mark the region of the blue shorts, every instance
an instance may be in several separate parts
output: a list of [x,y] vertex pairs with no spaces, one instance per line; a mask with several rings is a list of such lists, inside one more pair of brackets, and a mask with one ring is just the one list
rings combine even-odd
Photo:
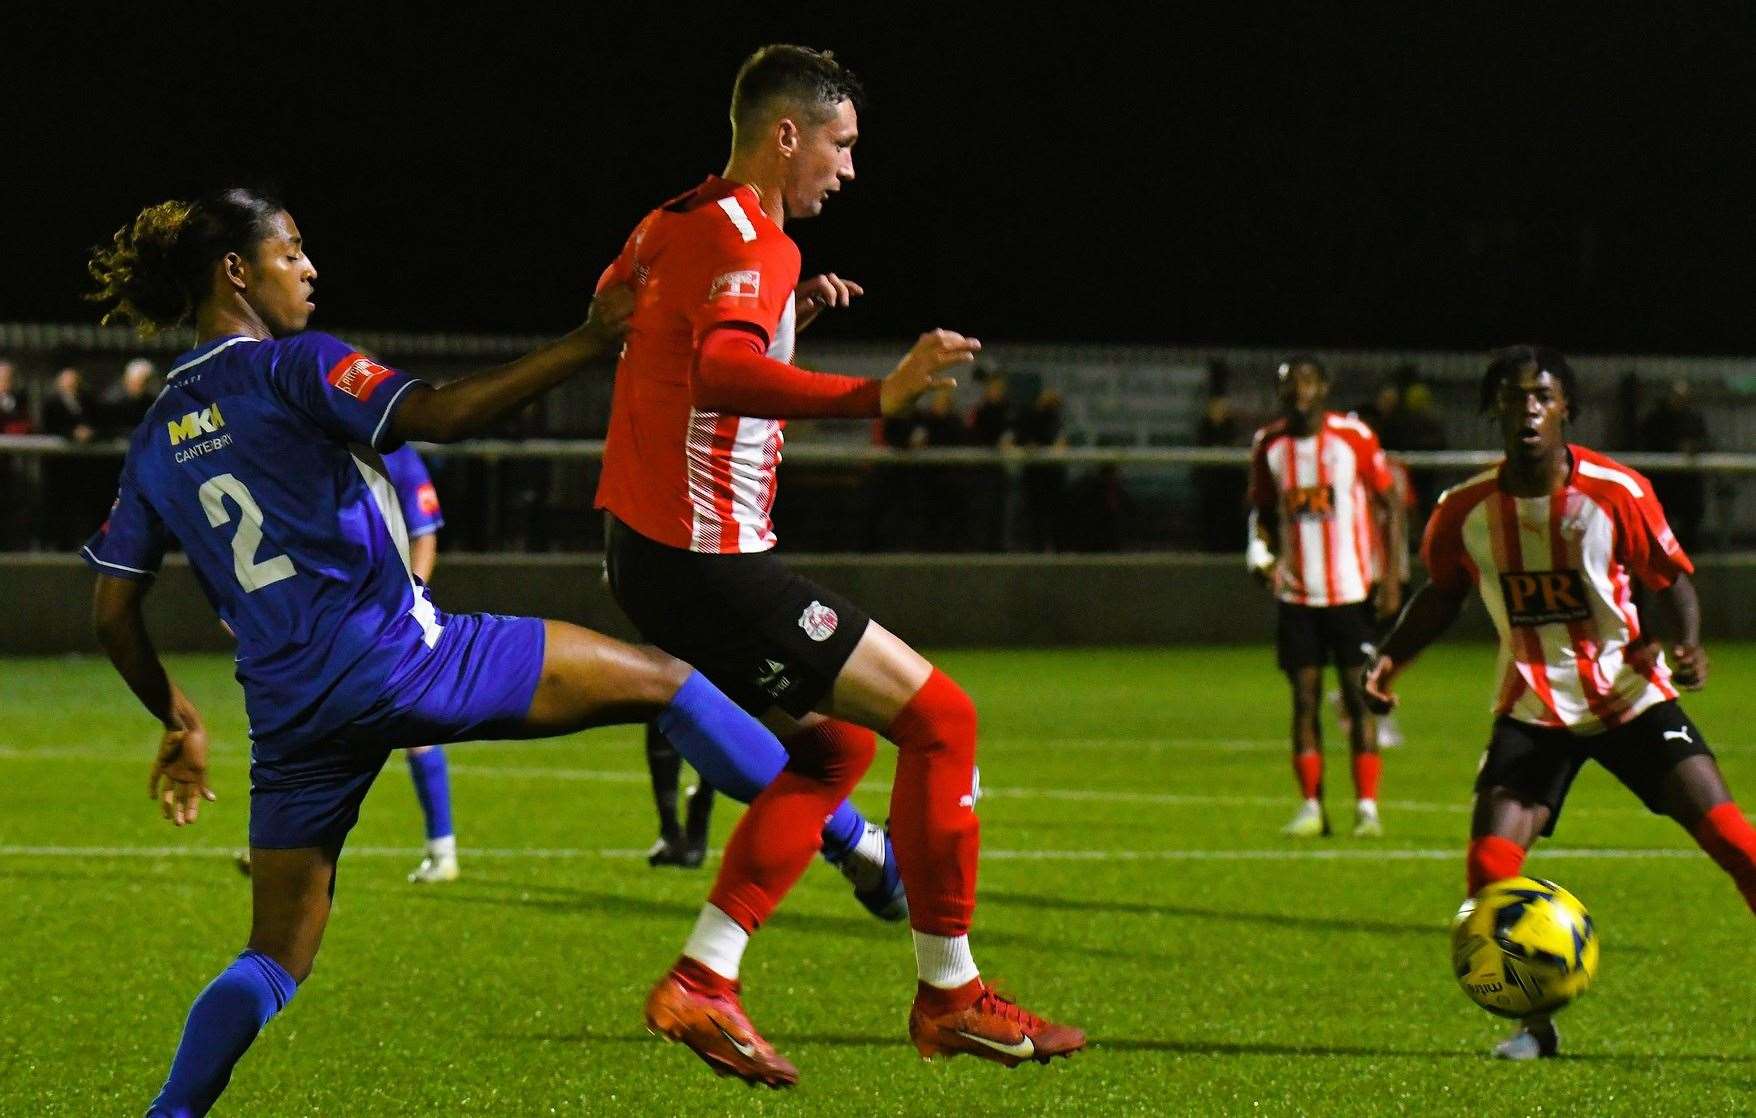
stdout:
[[482,614],[442,615],[444,628],[434,648],[399,665],[378,700],[344,729],[321,742],[253,760],[249,834],[251,847],[278,849],[339,845],[354,825],[367,792],[392,749],[451,742],[526,736],[522,727],[538,686],[545,650],[545,625],[540,619]]

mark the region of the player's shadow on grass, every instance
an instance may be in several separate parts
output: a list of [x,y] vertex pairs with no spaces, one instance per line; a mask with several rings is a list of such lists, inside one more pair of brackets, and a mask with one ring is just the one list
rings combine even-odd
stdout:
[[[980,890],[978,900],[981,904],[1015,905],[1036,910],[1059,910],[1084,913],[1096,912],[1129,915],[1158,916],[1250,924],[1306,930],[1354,932],[1379,935],[1431,937],[1448,935],[1448,923],[1400,922],[1361,918],[1255,912],[1226,909],[1127,901],[1052,896],[1002,891]],[[1616,942],[1617,953],[1653,954],[1656,950],[1635,944]]]
[[[476,879],[418,892],[415,899],[426,903],[517,907],[570,917],[588,911],[635,917],[661,917],[688,925],[700,912],[699,902],[681,902],[631,894],[547,884],[484,881]],[[769,925],[807,934],[830,935],[842,940],[852,938],[892,940],[907,931],[902,925],[881,922],[861,913],[850,897],[851,915],[844,916],[780,909]],[[1173,962],[1178,956],[1147,950],[1114,948],[985,928],[981,932],[982,943],[1059,951],[1074,947],[1084,955],[1135,961],[1154,959]],[[385,890],[408,895],[406,890]]]
[[[1167,1052],[1192,1055],[1247,1056],[1404,1058],[1468,1060],[1489,1063],[1493,1062],[1484,1049],[1414,1049],[1357,1045],[1314,1045],[1266,1042],[1223,1042],[1115,1037],[1098,1036],[1091,1040],[1092,1052],[1116,1051]],[[1744,1064],[1756,1062],[1756,1056],[1728,1056],[1703,1053],[1639,1054],[1588,1052],[1584,1053],[1564,1052],[1555,1058],[1559,1062],[1596,1062],[1661,1067],[1674,1062]]]

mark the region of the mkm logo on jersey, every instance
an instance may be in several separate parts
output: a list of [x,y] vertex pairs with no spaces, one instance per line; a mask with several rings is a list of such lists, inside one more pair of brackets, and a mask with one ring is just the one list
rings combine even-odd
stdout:
[[1582,578],[1575,570],[1504,573],[1500,575],[1501,588],[1509,619],[1512,625],[1531,626],[1587,620],[1590,615]]
[[179,419],[168,421],[167,426],[171,445],[175,446],[186,440],[195,438],[202,435],[212,434],[225,425],[219,406],[215,403],[206,408],[186,414]]

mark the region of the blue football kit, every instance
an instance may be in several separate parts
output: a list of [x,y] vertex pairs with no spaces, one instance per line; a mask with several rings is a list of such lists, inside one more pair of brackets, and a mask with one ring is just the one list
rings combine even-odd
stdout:
[[285,847],[337,842],[357,817],[359,803],[391,748],[515,734],[534,694],[542,662],[543,628],[539,620],[440,614],[408,566],[408,530],[382,456],[399,450],[388,430],[397,403],[420,382],[321,332],[306,332],[273,341],[233,336],[211,339],[173,363],[163,392],[132,437],[115,508],[82,553],[94,568],[113,577],[142,579],[156,572],[172,537],[180,543],[209,602],[238,639],[236,675],[244,690],[252,743],[252,846]]

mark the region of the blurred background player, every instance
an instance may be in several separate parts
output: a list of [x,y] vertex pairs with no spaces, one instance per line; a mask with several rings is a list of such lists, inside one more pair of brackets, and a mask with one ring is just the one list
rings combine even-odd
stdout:
[[1381,764],[1375,719],[1363,704],[1358,671],[1371,655],[1376,615],[1392,617],[1400,603],[1400,586],[1395,578],[1382,578],[1373,594],[1376,517],[1382,514],[1389,527],[1382,548],[1391,555],[1406,547],[1404,513],[1386,457],[1371,429],[1356,419],[1324,409],[1330,382],[1324,366],[1313,356],[1288,357],[1276,370],[1281,417],[1254,435],[1249,500],[1251,511],[1246,564],[1277,595],[1277,659],[1292,688],[1292,763],[1304,803],[1283,832],[1302,839],[1331,833],[1323,799],[1321,713],[1323,666],[1335,664],[1345,708],[1356,803],[1354,836],[1375,837],[1383,834],[1377,800]]
[[413,439],[447,442],[485,431],[615,350],[632,300],[624,288],[600,293],[585,326],[508,364],[433,388],[322,333],[306,331],[317,274],[290,213],[261,192],[233,189],[146,208],[90,259],[105,322],[132,321],[146,334],[194,318],[197,345],[172,363],[165,389],[133,435],[110,517],[81,552],[97,572],[92,613],[101,645],[133,693],[164,728],[148,789],[175,825],[193,823],[214,794],[207,784],[208,740],[200,712],[167,674],[144,622],[144,597],[169,545],[180,542],[206,596],[238,640],[237,670],[250,723],[252,922],[247,949],[195,998],[171,1070],[148,1118],[207,1114],[245,1051],[309,975],[330,914],[338,861],[366,794],[392,749],[449,741],[557,736],[598,725],[652,721],[704,772],[723,772],[722,787],[769,780],[786,761],[780,742],[696,671],[653,648],[631,646],[570,624],[531,618],[440,613],[410,569],[406,531],[380,456]]
[[[457,880],[459,869],[446,756],[441,746],[415,746],[406,750],[407,763],[424,819],[426,846],[424,858],[408,878],[411,883],[439,883]],[[427,467],[413,446],[406,445],[382,456],[386,475],[393,485],[408,533],[410,570],[425,585],[429,584],[438,554],[438,533],[444,523],[441,505]]]
[[[1503,462],[1445,493],[1427,525],[1421,551],[1431,579],[1414,597],[1364,680],[1368,699],[1378,708],[1393,706],[1392,681],[1454,621],[1473,583],[1501,638],[1493,729],[1476,779],[1466,884],[1471,896],[1489,882],[1519,876],[1527,851],[1540,836],[1552,835],[1569,787],[1586,760],[1600,762],[1653,812],[1674,818],[1734,880],[1750,908],[1756,912],[1756,833],[1736,806],[1705,739],[1676,701],[1678,689],[1699,690],[1707,679],[1708,661],[1699,639],[1700,612],[1689,559],[1671,531],[1648,479],[1608,457],[1564,440],[1578,385],[1565,356],[1548,347],[1516,346],[1496,352],[1480,384],[1481,408],[1497,417],[1507,456]],[[1494,1051],[1504,1059],[1555,1056],[1559,1038],[1547,1017],[1529,1019]],[[1642,624],[1631,594],[1635,578],[1653,594],[1668,624],[1669,656]]]
[[831,275],[800,282],[800,251],[782,228],[786,220],[813,217],[853,174],[859,83],[830,54],[794,46],[769,46],[744,61],[733,87],[733,148],[725,170],[643,218],[602,281],[633,283],[638,301],[617,373],[598,504],[612,514],[607,552],[612,591],[641,634],[674,654],[685,655],[784,738],[790,755],[785,771],[753,802],[728,841],[718,879],[681,956],[648,997],[646,1020],[651,1029],[686,1044],[717,1072],[777,1087],[796,1083],[798,1072],[753,1028],[738,999],[741,960],[753,932],[767,919],[812,859],[823,821],[866,772],[880,730],[900,749],[889,814],[897,864],[906,883],[919,977],[908,1029],[921,1056],[966,1052],[1008,1064],[1070,1053],[1084,1044],[1082,1032],[1043,1021],[993,992],[981,979],[968,944],[980,840],[974,808],[975,709],[962,688],[844,597],[796,575],[773,554],[772,507],[785,418],[899,416],[973,358],[979,343],[942,330],[924,336],[884,381],[804,371],[792,365],[795,333],[828,307],[846,306],[860,289]]
[[659,836],[646,855],[650,867],[698,868],[705,859],[712,809],[715,793],[711,785],[700,778],[686,793],[686,818],[680,825],[677,812],[682,756],[654,725],[648,723],[644,738],[645,752],[659,823]]

